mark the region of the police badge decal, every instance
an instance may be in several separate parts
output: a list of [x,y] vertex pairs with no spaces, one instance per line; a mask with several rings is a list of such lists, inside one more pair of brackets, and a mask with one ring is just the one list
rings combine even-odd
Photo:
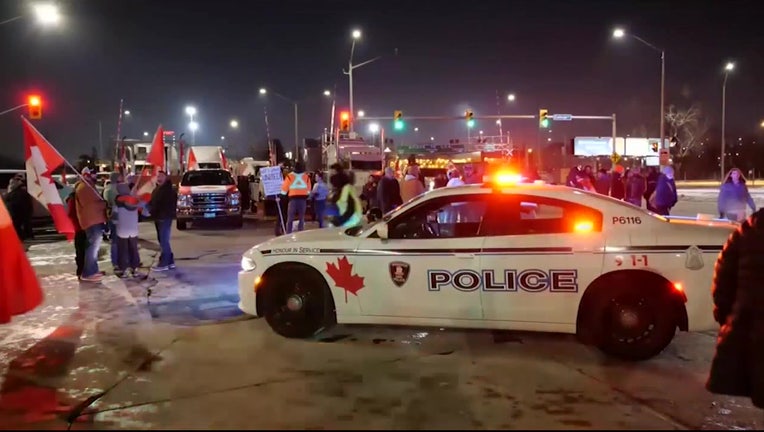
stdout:
[[410,272],[410,264],[403,262],[392,262],[389,266],[389,270],[392,282],[398,287],[403,286],[407,282]]

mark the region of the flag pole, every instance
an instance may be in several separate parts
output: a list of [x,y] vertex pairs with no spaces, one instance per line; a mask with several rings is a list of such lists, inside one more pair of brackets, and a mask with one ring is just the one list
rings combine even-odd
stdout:
[[[68,161],[53,145],[48,142],[49,146],[64,162],[77,176],[81,180],[103,201],[105,201],[101,195],[91,184],[87,182],[78,170],[71,165]],[[38,135],[44,138],[44,136],[22,115],[21,117],[23,121],[27,123]],[[63,179],[63,183],[67,182],[65,176]]]

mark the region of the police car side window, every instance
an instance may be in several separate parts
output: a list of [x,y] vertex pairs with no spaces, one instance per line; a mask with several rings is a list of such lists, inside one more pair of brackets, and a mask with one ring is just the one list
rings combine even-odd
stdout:
[[487,202],[485,198],[477,195],[447,197],[426,202],[390,221],[390,238],[397,239],[465,238],[479,236],[480,229],[487,209]]
[[488,235],[524,235],[573,233],[577,223],[584,220],[591,223],[595,232],[602,231],[602,215],[599,211],[571,202],[542,197],[516,196],[515,201],[510,207],[514,215],[505,217],[510,222],[498,223],[492,223]]

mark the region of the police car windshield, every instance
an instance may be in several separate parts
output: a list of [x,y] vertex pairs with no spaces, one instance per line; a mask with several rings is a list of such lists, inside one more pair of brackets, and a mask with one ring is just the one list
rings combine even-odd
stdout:
[[224,170],[202,170],[198,171],[189,171],[185,173],[181,181],[181,186],[207,186],[234,185],[233,179],[230,173]]

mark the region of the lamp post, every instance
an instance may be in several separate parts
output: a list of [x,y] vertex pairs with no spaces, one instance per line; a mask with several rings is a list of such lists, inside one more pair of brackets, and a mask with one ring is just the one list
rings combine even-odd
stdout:
[[626,33],[622,28],[616,28],[613,32],[613,38],[620,39],[626,36],[630,36],[650,48],[660,53],[661,62],[660,95],[660,119],[659,126],[660,148],[665,148],[665,132],[664,128],[665,114],[665,50],[658,47],[642,38],[634,34]]
[[[33,12],[37,23],[46,26],[58,25],[61,20],[60,10],[59,10],[58,6],[52,3],[38,3],[32,5]],[[25,17],[25,15],[20,15],[18,16],[0,21],[0,25],[8,24],[21,19]]]
[[189,117],[189,128],[192,133],[192,146],[195,145],[195,133],[198,128],[198,124],[193,120],[197,112],[196,108],[193,106],[188,106],[185,108],[185,112]]
[[726,123],[726,85],[729,74],[735,67],[734,63],[729,62],[725,65],[724,72],[724,76],[722,90],[722,114],[721,137],[720,173],[720,182],[722,182],[724,178],[725,170],[726,148],[726,129],[725,131]]
[[[259,94],[264,96],[271,93],[289,103],[293,105],[294,113],[294,127],[295,153],[295,159],[298,160],[300,159],[299,145],[298,116],[298,101],[271,90],[270,90],[263,87],[259,89]],[[332,94],[327,90],[323,90],[323,96],[328,96]]]
[[353,58],[356,41],[361,38],[361,30],[356,29],[351,32],[352,38],[352,42],[350,55],[348,63],[348,67],[347,71],[343,69],[343,73],[349,76],[349,110],[351,114],[350,123],[350,132],[354,131],[354,125],[352,113],[354,113],[353,96],[353,70],[378,60],[382,56],[378,56],[372,59],[363,62],[359,64],[353,64]]

